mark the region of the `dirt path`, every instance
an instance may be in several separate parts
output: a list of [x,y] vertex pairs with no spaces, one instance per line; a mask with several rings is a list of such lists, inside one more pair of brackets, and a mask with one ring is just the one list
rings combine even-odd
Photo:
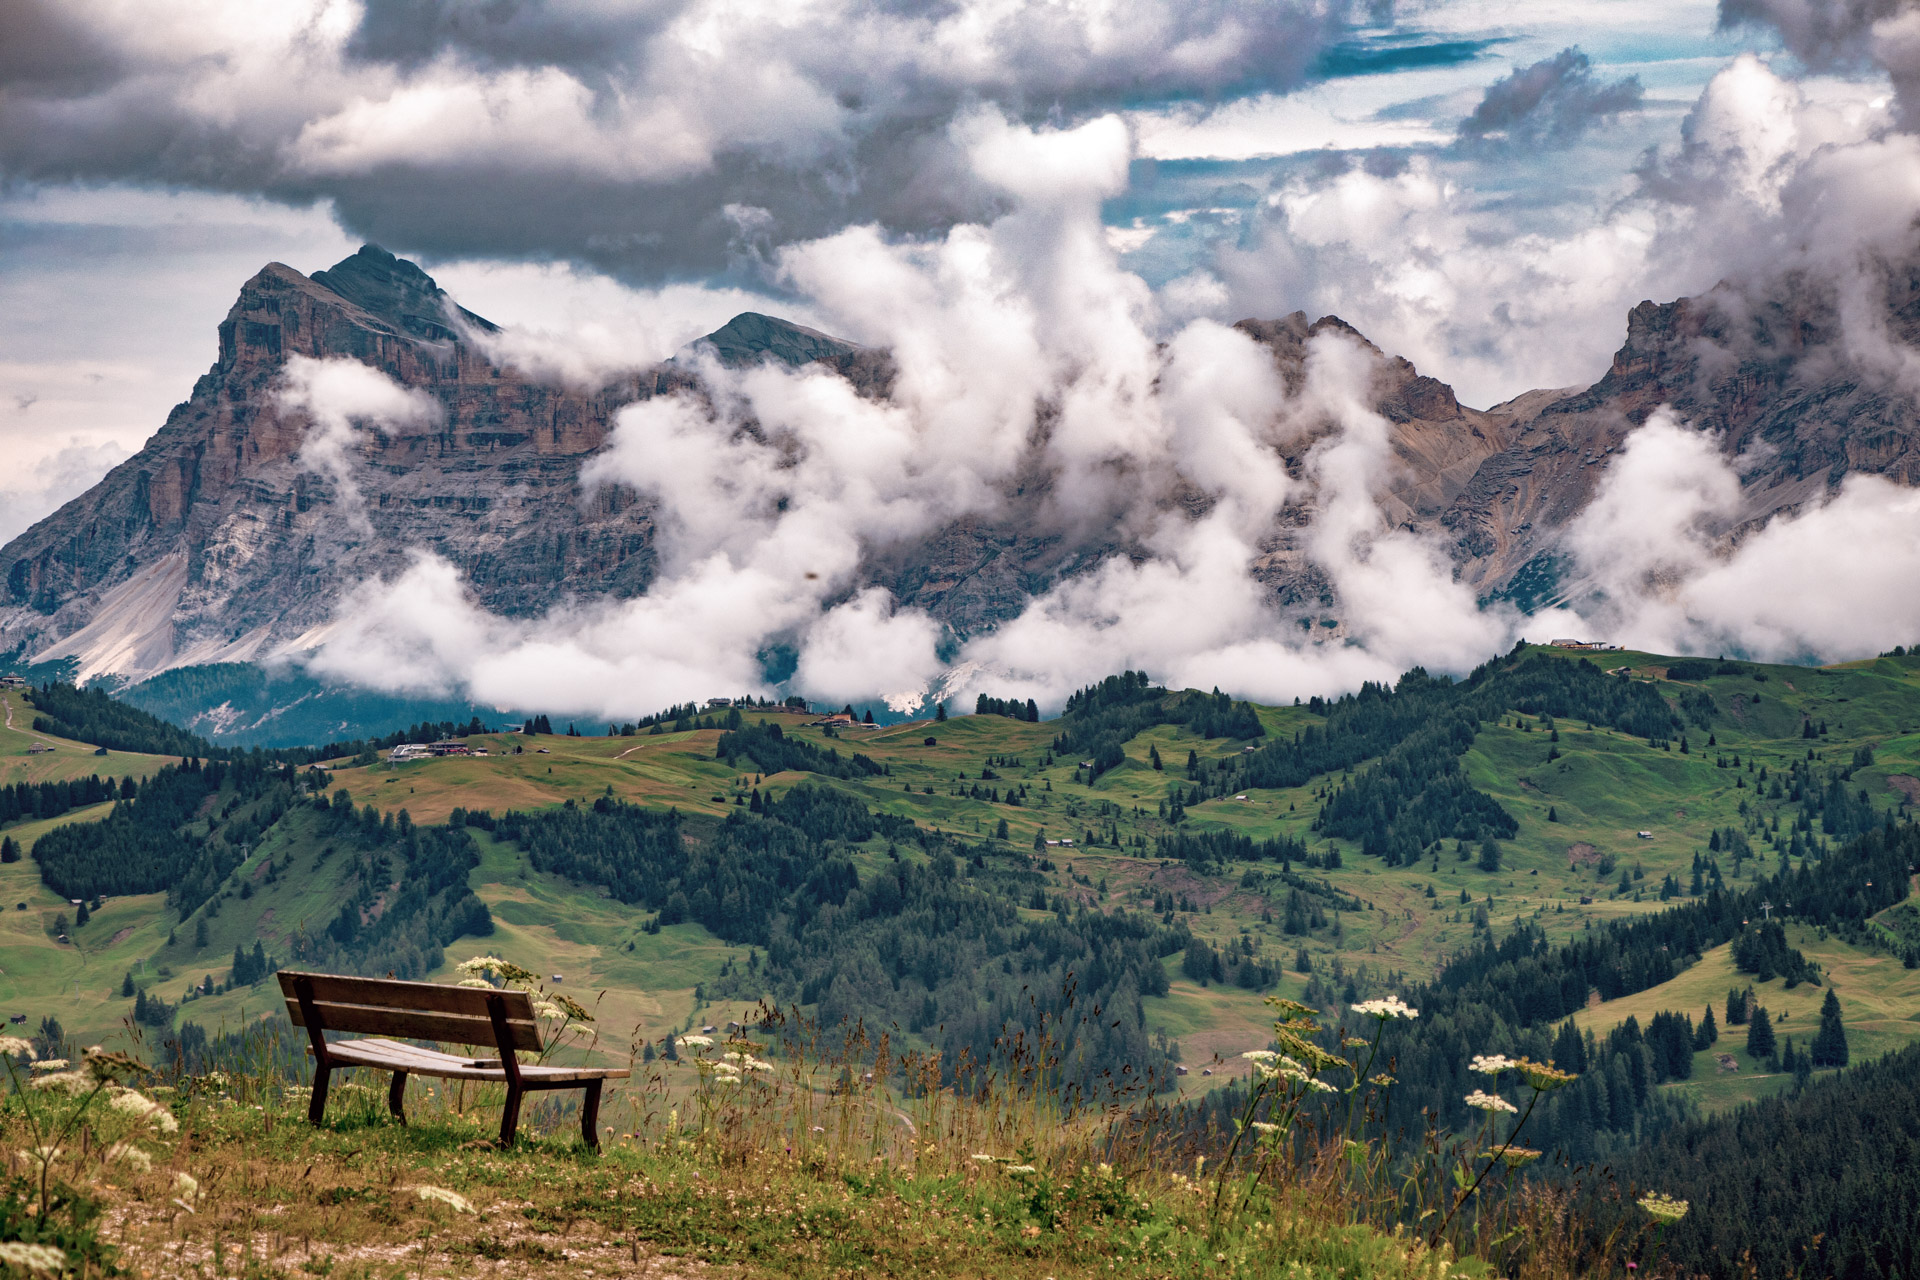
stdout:
[[0,703],[4,703],[6,720],[6,727],[9,731],[13,729],[13,715],[11,698],[0,698]]

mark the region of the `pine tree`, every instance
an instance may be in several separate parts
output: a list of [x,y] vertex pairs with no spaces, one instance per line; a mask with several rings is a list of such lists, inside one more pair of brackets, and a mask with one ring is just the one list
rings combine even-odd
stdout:
[[75,919],[75,927],[84,926],[89,920],[91,916],[87,903],[83,900],[78,908]]
[[1164,767],[1163,762],[1157,749],[1157,745],[1150,745],[1149,761],[1152,769],[1156,771],[1163,771]]
[[122,998],[133,998],[136,994],[130,970],[125,973],[120,993]]
[[1820,1028],[1814,1040],[1811,1053],[1812,1065],[1818,1067],[1842,1067],[1848,1065],[1849,1049],[1842,1019],[1841,1007],[1835,992],[1829,987],[1822,1007]]
[[1744,1025],[1747,1020],[1748,1008],[1744,994],[1736,988],[1730,988],[1727,995],[1725,1007],[1727,1025],[1732,1026]]
[[1030,723],[1038,723],[1040,719],[1039,710],[1037,706],[1037,702],[1033,699],[1029,699],[1026,705],[1025,720]]
[[14,863],[19,861],[21,856],[19,847],[11,837],[0,837],[0,863]]
[[1748,1056],[1756,1060],[1764,1060],[1774,1056],[1777,1048],[1769,1016],[1764,1007],[1755,1005],[1749,1020],[1746,1048]]
[[203,949],[209,945],[210,937],[205,917],[203,916],[197,922],[195,934],[195,949]]
[[1547,816],[1547,821],[1551,823],[1557,823],[1559,820],[1557,816],[1557,809],[1550,805],[1549,812]]
[[1482,840],[1479,852],[1478,867],[1484,872],[1493,873],[1501,870],[1501,851],[1498,842],[1490,837]]
[[944,722],[947,718],[947,712],[945,702],[943,701],[937,704],[935,718],[936,722]]
[[1707,1048],[1716,1043],[1718,1038],[1718,1030],[1712,1007],[1709,1003],[1704,1012],[1703,1017],[1697,1028],[1696,1039],[1696,1048]]

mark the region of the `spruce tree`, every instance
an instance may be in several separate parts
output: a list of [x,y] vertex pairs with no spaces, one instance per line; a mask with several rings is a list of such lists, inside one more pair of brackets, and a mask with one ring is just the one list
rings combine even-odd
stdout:
[[1479,853],[1478,868],[1484,872],[1493,873],[1501,870],[1501,852],[1499,844],[1489,836],[1481,842]]
[[947,718],[947,712],[945,702],[943,701],[937,704],[935,718],[936,722],[944,722]]
[[196,949],[205,949],[210,943],[209,933],[205,917],[203,916],[197,921],[194,944]]
[[1830,987],[1822,1006],[1820,1028],[1814,1040],[1811,1053],[1812,1065],[1816,1067],[1843,1067],[1849,1063],[1849,1051],[1840,1004],[1834,991]]
[[1709,1003],[1704,1012],[1703,1018],[1697,1027],[1696,1038],[1696,1048],[1708,1048],[1718,1041],[1718,1031],[1712,1007]]
[[125,973],[120,993],[122,998],[133,998],[136,994],[130,970]]
[[82,901],[77,910],[75,921],[75,927],[84,926],[90,919],[90,913],[89,908],[86,902]]
[[1746,1051],[1749,1057],[1762,1062],[1776,1054],[1777,1048],[1769,1016],[1763,1006],[1754,1005],[1749,1019]]
[[1157,749],[1157,745],[1150,745],[1149,760],[1152,769],[1156,771],[1163,771],[1164,767],[1163,762]]
[[19,861],[21,856],[19,847],[11,837],[0,837],[0,863],[14,863]]

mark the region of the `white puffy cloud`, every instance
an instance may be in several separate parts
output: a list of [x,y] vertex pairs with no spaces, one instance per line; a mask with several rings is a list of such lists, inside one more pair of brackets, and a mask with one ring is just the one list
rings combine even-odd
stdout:
[[316,359],[296,354],[287,360],[275,396],[282,411],[304,415],[310,421],[295,464],[333,480],[336,505],[359,536],[371,539],[373,532],[355,471],[353,456],[359,427],[365,423],[391,429],[434,425],[444,416],[441,404],[426,393],[399,385],[379,371],[349,358]]
[[[949,696],[986,688],[1056,704],[1075,686],[1126,666],[1210,684],[1229,671],[1238,692],[1277,697],[1333,691],[1357,677],[1386,678],[1411,661],[1466,666],[1509,639],[1513,618],[1479,611],[1432,544],[1385,523],[1377,501],[1393,473],[1388,424],[1366,405],[1375,356],[1337,333],[1313,340],[1304,388],[1290,399],[1269,353],[1239,331],[1198,319],[1156,337],[1164,322],[1142,280],[1120,269],[1099,223],[1100,204],[1124,184],[1130,142],[1117,119],[1046,131],[976,113],[953,130],[978,172],[1010,201],[1003,216],[922,241],[895,242],[865,227],[783,251],[776,266],[831,329],[891,350],[898,369],[889,400],[868,399],[822,366],[728,368],[696,356],[700,387],[628,405],[582,482],[628,486],[653,501],[660,575],[642,599],[570,607],[535,624],[479,616],[442,563],[425,558],[397,582],[369,587],[346,605],[321,662],[332,673],[466,691],[479,698],[626,716],[718,690],[764,689],[759,655],[779,647],[795,653],[793,688],[835,701],[941,688]],[[1032,518],[1094,546],[1122,527],[1131,546],[1037,597],[1015,619],[967,643],[944,675],[938,625],[860,580],[871,558],[969,516],[997,516],[1018,476],[1036,479],[1045,493]],[[1323,646],[1277,610],[1251,571],[1284,503],[1317,508],[1306,551],[1340,591],[1350,642]],[[1302,476],[1289,476],[1281,450],[1317,436]],[[426,639],[435,615],[458,616],[453,643]]]
[[[1825,281],[1863,280],[1886,262],[1912,247],[1911,211],[1920,165],[1911,135],[1894,133],[1884,86],[1870,81],[1827,81],[1811,87],[1785,78],[1753,55],[1740,55],[1712,78],[1683,123],[1680,143],[1643,162],[1639,172],[1580,217],[1563,209],[1554,226],[1517,224],[1511,207],[1461,183],[1461,170],[1440,152],[1413,156],[1404,166],[1381,170],[1358,164],[1333,174],[1293,176],[1268,197],[1247,243],[1221,247],[1215,265],[1236,314],[1273,314],[1298,308],[1339,315],[1381,345],[1452,384],[1467,403],[1489,405],[1534,387],[1588,384],[1601,376],[1620,340],[1625,315],[1637,302],[1701,294],[1725,279],[1766,289],[1795,266],[1809,268]],[[1853,319],[1887,356],[1866,308]]]
[[1779,661],[1854,659],[1920,637],[1920,599],[1904,587],[1920,574],[1920,493],[1871,475],[1857,475],[1794,514],[1780,516],[1729,545],[1726,535],[1740,519],[1741,494],[1737,463],[1728,462],[1715,440],[1662,411],[1630,436],[1592,504],[1570,525],[1564,545],[1574,558],[1581,590],[1574,603],[1592,628],[1634,646],[1667,653],[1739,653]]

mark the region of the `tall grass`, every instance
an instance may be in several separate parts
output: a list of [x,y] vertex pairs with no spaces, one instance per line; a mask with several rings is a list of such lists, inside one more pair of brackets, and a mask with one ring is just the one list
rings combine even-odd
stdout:
[[[1096,1091],[1062,1086],[1072,1028],[1061,1020],[1005,1029],[987,1060],[948,1061],[861,1023],[823,1026],[798,1010],[757,1009],[729,1036],[680,1038],[678,1061],[646,1060],[640,1042],[621,1046],[635,1076],[609,1088],[601,1115],[615,1129],[595,1159],[573,1137],[577,1100],[548,1094],[524,1116],[520,1148],[500,1153],[491,1140],[503,1086],[413,1078],[407,1087],[407,1129],[387,1118],[381,1078],[338,1086],[323,1129],[304,1124],[308,1074],[292,1028],[266,1021],[187,1052],[155,1053],[139,1087],[177,1120],[178,1134],[140,1129],[141,1158],[125,1157],[124,1112],[67,1115],[63,1132],[79,1137],[44,1166],[63,1208],[41,1207],[38,1218],[118,1224],[116,1240],[75,1256],[94,1275],[128,1260],[211,1274],[244,1251],[255,1276],[373,1263],[396,1240],[432,1241],[449,1276],[474,1255],[534,1265],[554,1251],[676,1251],[798,1274],[991,1270],[1018,1276],[1077,1274],[1439,1277],[1459,1273],[1545,1279],[1624,1273],[1650,1231],[1597,1239],[1569,1210],[1578,1189],[1559,1179],[1525,1178],[1524,1114],[1494,1107],[1477,1133],[1385,1137],[1392,1064],[1377,1061],[1386,1013],[1361,1006],[1348,1024],[1322,1029],[1313,1010],[1278,1000],[1272,1049],[1250,1053],[1228,1109],[1169,1100],[1157,1080],[1127,1076]],[[606,1056],[607,1044],[587,1012],[574,1005],[556,1024],[554,1057]],[[0,1115],[9,1149],[46,1127],[45,1096],[15,1088]],[[1565,1077],[1547,1067],[1499,1060],[1487,1083],[1540,1094]]]

